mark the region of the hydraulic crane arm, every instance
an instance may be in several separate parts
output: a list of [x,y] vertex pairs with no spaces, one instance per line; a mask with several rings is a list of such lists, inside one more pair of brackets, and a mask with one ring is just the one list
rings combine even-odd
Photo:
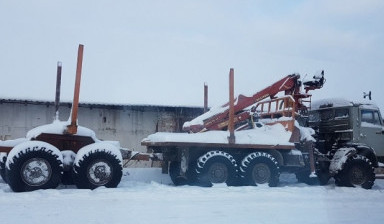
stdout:
[[[300,93],[300,88],[302,84],[300,80],[300,74],[292,74],[285,77],[271,85],[256,93],[252,96],[239,95],[236,99],[234,104],[235,122],[236,123],[243,121],[249,118],[250,116],[249,112],[241,112],[245,109],[256,103],[261,101],[269,97],[274,98],[278,93],[283,92],[287,95],[292,95],[295,99],[297,104],[300,104],[298,99],[308,97],[311,95]],[[229,102],[220,107],[213,109],[189,122],[186,122],[183,127],[183,130],[195,133],[204,131],[209,130],[222,130],[226,128],[228,124]],[[298,105],[297,108],[301,108]]]

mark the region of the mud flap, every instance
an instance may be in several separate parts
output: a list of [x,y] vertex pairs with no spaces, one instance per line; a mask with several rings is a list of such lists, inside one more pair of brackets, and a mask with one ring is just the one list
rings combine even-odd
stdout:
[[351,147],[351,148],[339,148],[333,157],[330,164],[329,171],[332,177],[333,176],[334,176],[341,171],[344,167],[344,165],[349,158],[357,153],[357,151],[356,149]]

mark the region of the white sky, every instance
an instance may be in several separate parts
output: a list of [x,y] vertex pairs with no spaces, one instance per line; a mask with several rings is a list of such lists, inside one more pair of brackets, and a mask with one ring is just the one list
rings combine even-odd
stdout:
[[203,85],[205,81],[209,86],[209,106],[225,103],[228,97],[228,72],[232,66],[235,70],[235,93],[252,94],[291,73],[311,76],[324,68],[327,81],[323,89],[314,91],[314,100],[329,97],[361,99],[364,91],[372,90],[374,101],[384,110],[384,1],[376,0],[273,1],[265,0],[256,1],[202,0],[189,1],[185,0],[123,0],[115,1],[67,0],[63,1],[51,0],[0,0],[0,98],[46,100],[54,101],[57,61],[63,61],[62,101],[72,101],[77,49],[79,43],[85,44],[81,95],[80,102],[93,102],[135,104],[185,105],[203,106]]

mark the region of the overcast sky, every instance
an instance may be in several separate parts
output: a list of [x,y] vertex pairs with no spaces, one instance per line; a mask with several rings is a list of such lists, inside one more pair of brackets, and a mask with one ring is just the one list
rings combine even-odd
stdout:
[[13,99],[54,100],[57,61],[63,61],[62,101],[72,101],[78,43],[85,44],[80,102],[136,104],[184,105],[203,106],[203,82],[209,84],[209,106],[226,103],[228,96],[228,72],[232,66],[235,70],[235,93],[252,94],[291,73],[311,76],[324,68],[327,81],[322,90],[313,91],[314,99],[333,98],[362,99],[363,92],[371,90],[375,102],[384,110],[384,1],[378,0],[273,1],[267,0],[254,1],[200,0],[189,1],[185,0],[123,0],[119,1],[69,0],[62,1],[50,0],[0,0],[0,98]]

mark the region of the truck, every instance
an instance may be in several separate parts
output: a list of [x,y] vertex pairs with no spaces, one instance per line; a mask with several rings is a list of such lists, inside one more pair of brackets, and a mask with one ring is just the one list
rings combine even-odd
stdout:
[[[123,162],[120,144],[115,141],[102,141],[98,139],[93,131],[89,129],[78,125],[77,120],[83,53],[83,45],[79,45],[74,96],[70,118],[66,121],[59,121],[57,116],[53,123],[34,128],[28,132],[26,138],[5,141],[0,143],[0,173],[4,181],[7,182],[11,189],[16,192],[32,191],[39,189],[45,189],[56,188],[60,183],[75,184],[78,188],[87,189],[93,189],[102,186],[115,188],[120,182],[122,176]],[[58,71],[61,71],[61,66],[58,66]]]
[[311,95],[309,91],[322,88],[325,81],[323,72],[311,80],[304,83],[300,80],[300,74],[292,74],[285,77],[251,96],[240,95],[235,99],[233,95],[234,70],[230,69],[230,86],[229,102],[219,107],[213,108],[204,114],[184,124],[183,128],[187,133],[155,133],[142,141],[142,145],[146,146],[149,152],[162,154],[163,161],[162,165],[165,172],[169,171],[170,176],[175,185],[192,184],[192,185],[211,186],[218,183],[225,183],[229,185],[261,185],[278,186],[279,178],[281,172],[305,173],[310,178],[316,178],[314,150],[316,140],[312,137],[313,129],[301,125],[308,116],[309,106],[305,105],[311,103]]
[[[188,184],[208,186],[218,183],[225,183],[229,185],[261,185],[278,186],[280,172],[287,172],[294,173],[299,182],[303,182],[311,185],[317,184],[324,185],[333,177],[337,186],[372,188],[376,177],[382,177],[384,156],[384,127],[379,108],[370,102],[358,103],[345,100],[317,101],[312,105],[311,96],[308,91],[322,88],[325,81],[323,70],[320,75],[314,76],[312,80],[302,82],[298,74],[289,75],[260,91],[251,97],[240,95],[234,100],[230,93],[230,102],[218,108],[214,108],[197,118],[184,124],[184,128],[189,134],[156,133],[143,140],[142,145],[147,146],[148,150],[162,154],[164,159],[163,170],[168,171],[175,185]],[[277,134],[273,131],[280,127],[286,131],[280,130]],[[280,92],[284,92],[284,96],[276,97]],[[282,140],[285,133],[289,136]]]

